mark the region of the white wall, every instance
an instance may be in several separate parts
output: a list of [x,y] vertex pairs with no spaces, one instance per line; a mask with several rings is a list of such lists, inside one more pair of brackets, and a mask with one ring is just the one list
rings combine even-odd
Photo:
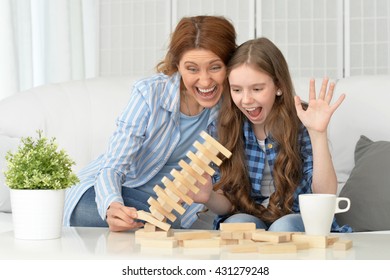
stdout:
[[339,78],[345,76],[367,74],[390,74],[390,1],[386,0],[100,0],[100,76],[119,75],[146,75],[154,72],[154,67],[165,54],[170,33],[180,18],[184,16],[202,14],[224,15],[232,20],[238,33],[238,43],[257,37],[266,36],[278,45],[286,57],[294,77],[327,76],[334,78]]

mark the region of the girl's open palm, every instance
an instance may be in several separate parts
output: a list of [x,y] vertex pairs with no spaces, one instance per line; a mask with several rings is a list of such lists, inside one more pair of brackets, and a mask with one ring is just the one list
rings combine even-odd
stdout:
[[295,96],[295,104],[298,116],[301,121],[305,127],[309,130],[320,132],[324,132],[326,131],[332,115],[341,104],[345,98],[345,94],[341,95],[334,104],[330,105],[333,96],[335,85],[334,83],[330,83],[328,89],[328,84],[329,80],[326,78],[324,78],[322,84],[318,97],[317,97],[316,93],[315,84],[315,80],[313,79],[310,80],[310,84],[309,97],[308,108],[304,110],[301,103],[301,99],[297,96]]

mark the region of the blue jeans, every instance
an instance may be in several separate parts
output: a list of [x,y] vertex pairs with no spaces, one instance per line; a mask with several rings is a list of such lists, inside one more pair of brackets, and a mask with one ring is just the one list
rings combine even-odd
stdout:
[[264,229],[269,231],[278,232],[304,232],[304,228],[303,221],[300,214],[289,214],[282,217],[278,219],[271,224],[266,223],[257,217],[249,214],[242,213],[238,213],[231,216],[227,218],[222,222],[227,223],[255,223],[257,229]]
[[[95,191],[93,186],[85,192],[76,206],[71,216],[70,223],[71,226],[88,227],[108,227],[107,222],[101,218],[99,214],[97,209],[97,205],[95,201]],[[136,208],[138,210],[143,210],[149,212],[149,205],[147,201],[151,195],[147,193],[134,188],[122,187],[122,195],[125,205],[127,206]]]

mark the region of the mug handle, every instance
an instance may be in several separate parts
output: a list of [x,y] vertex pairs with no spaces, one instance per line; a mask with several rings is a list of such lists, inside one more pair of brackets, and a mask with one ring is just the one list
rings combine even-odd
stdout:
[[[336,206],[335,213],[341,213],[346,212],[350,209],[350,205],[351,203],[349,198],[343,197],[338,197],[336,200]],[[341,201],[345,201],[347,202],[347,206],[345,208],[341,208],[340,209],[339,204]]]

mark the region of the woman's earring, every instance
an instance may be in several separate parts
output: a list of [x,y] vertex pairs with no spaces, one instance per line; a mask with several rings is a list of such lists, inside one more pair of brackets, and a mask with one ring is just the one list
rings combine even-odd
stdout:
[[276,93],[277,96],[281,96],[282,94],[282,92],[279,88]]

